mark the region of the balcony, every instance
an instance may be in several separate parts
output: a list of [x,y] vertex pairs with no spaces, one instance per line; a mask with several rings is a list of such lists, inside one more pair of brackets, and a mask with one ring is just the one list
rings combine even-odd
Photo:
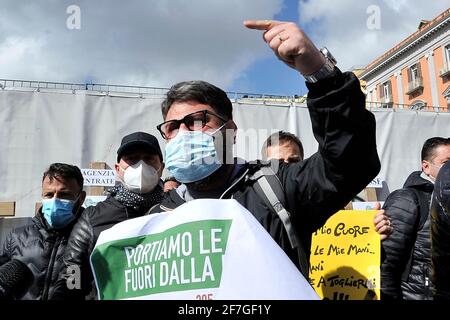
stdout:
[[399,110],[409,111],[413,110],[417,112],[441,112],[450,113],[450,107],[446,106],[435,106],[423,104],[423,106],[418,105],[417,103],[413,105],[409,104],[387,103],[382,101],[381,102],[377,101],[366,101],[366,109],[372,110],[389,109],[393,111],[401,111]]
[[390,95],[381,96],[380,98],[381,102],[381,108],[392,108],[393,104],[393,98],[392,94],[388,94]]
[[439,75],[442,79],[443,78],[450,76],[450,65],[447,61],[444,65],[444,67],[439,71]]
[[411,95],[420,90],[423,90],[423,79],[422,77],[418,77],[409,82],[408,85],[406,94],[409,95]]

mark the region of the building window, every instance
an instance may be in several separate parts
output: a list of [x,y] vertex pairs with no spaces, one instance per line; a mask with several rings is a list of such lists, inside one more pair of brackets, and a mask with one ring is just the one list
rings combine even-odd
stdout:
[[449,85],[443,93],[443,95],[447,102],[447,109],[450,113],[450,87]]
[[410,69],[411,76],[413,81],[416,81],[420,76],[419,66],[421,65],[417,64],[415,65],[413,65]]
[[448,78],[450,75],[450,45],[448,45],[444,47],[443,57],[444,55],[444,63],[443,67],[439,72],[439,76],[442,78]]
[[450,62],[450,44],[446,46],[445,45],[444,52],[444,60],[445,58],[444,62],[448,65]]
[[392,107],[393,100],[392,91],[392,85],[390,80],[388,80],[380,85],[378,89],[380,96],[381,107],[384,108],[388,108]]
[[408,77],[408,86],[406,94],[411,95],[418,92],[419,91],[423,90],[423,81],[420,63],[416,63],[407,69]]
[[383,84],[383,92],[385,100],[385,102],[391,102],[390,95],[391,97],[391,88],[390,81],[388,82]]

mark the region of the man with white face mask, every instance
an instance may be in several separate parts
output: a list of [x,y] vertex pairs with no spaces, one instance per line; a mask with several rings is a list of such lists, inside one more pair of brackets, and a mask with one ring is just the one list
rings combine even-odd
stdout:
[[109,193],[122,203],[128,206],[136,207],[138,211],[142,208],[146,208],[145,212],[156,203],[154,198],[160,196],[160,192],[154,192],[156,186],[158,191],[162,185],[160,178],[164,167],[162,160],[162,154],[157,139],[152,135],[142,132],[136,132],[124,137],[120,146],[117,152],[117,162],[115,165],[116,174],[121,184],[109,190]]
[[[160,178],[164,167],[161,150],[158,141],[154,136],[144,132],[134,132],[124,137],[117,152],[117,162],[114,167],[120,184],[108,190],[108,198],[94,207],[87,208],[72,231],[64,257],[65,270],[60,276],[55,295],[51,298],[58,299],[69,298],[82,299],[93,289],[92,282],[92,275],[89,263],[89,257],[94,247],[100,233],[116,224],[125,220],[142,216],[148,213],[151,207],[160,202],[162,198],[162,182]],[[68,290],[67,281],[72,275],[73,270],[78,268],[81,272],[81,289]]]

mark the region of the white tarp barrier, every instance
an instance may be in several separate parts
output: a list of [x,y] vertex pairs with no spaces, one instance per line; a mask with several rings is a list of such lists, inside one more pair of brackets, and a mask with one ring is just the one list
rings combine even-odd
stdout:
[[[116,160],[116,152],[123,136],[135,131],[146,131],[158,137],[162,148],[164,148],[164,142],[155,128],[162,120],[160,108],[161,97],[147,98],[103,95],[88,91],[39,91],[0,90],[0,144],[1,148],[0,161],[0,201],[16,201],[16,216],[20,217],[33,216],[35,203],[40,201],[40,194],[42,174],[49,164],[55,162],[64,162],[74,164],[82,168],[88,168],[91,162],[106,162],[112,169]],[[377,120],[377,143],[382,165],[379,177],[386,182],[391,191],[401,187],[406,178],[411,171],[420,169],[420,151],[424,141],[431,136],[450,136],[450,113],[431,113],[423,112],[382,110],[374,113]],[[237,155],[247,160],[253,160],[260,157],[261,146],[269,134],[279,130],[286,130],[298,135],[304,144],[305,156],[309,156],[317,150],[317,143],[313,137],[308,111],[304,105],[292,107],[259,103],[249,103],[234,103],[234,119],[239,129],[236,148]]]
[[155,299],[200,300],[203,296],[209,299],[268,300],[319,300],[318,295],[289,258],[250,212],[234,200],[199,199],[187,203],[168,213],[164,212],[124,221],[101,233],[91,256],[91,264],[100,300],[133,299]]

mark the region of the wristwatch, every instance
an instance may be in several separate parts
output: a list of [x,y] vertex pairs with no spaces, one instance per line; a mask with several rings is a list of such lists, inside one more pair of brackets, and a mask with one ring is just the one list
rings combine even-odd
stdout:
[[305,79],[307,82],[314,83],[328,76],[334,71],[337,61],[326,47],[324,47],[320,49],[320,51],[324,56],[326,61],[325,63],[319,70],[312,74],[308,75],[303,75]]

